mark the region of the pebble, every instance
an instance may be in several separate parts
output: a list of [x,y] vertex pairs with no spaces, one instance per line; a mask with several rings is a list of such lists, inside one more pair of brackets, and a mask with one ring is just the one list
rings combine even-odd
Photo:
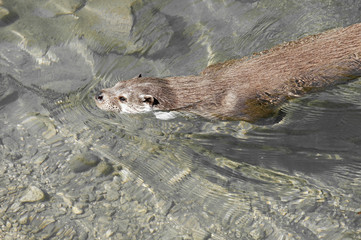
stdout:
[[84,213],[84,209],[88,206],[86,203],[79,202],[75,204],[74,203],[73,210],[75,207],[75,211],[78,210],[78,213],[74,212],[74,209],[73,212],[77,214],[81,214]]
[[109,229],[109,230],[106,231],[105,236],[107,238],[111,237],[114,233],[113,231]]
[[126,219],[121,220],[119,221],[119,225],[117,226],[119,226],[118,230],[121,232],[126,233],[128,228],[130,224],[130,220]]
[[97,166],[95,170],[95,174],[97,177],[102,176],[106,176],[112,173],[113,171],[113,166],[108,163],[104,161],[103,161],[101,162],[97,165]]
[[96,166],[100,161],[100,160],[96,155],[88,153],[84,153],[86,154],[79,154],[72,157],[69,162],[69,165],[72,171],[76,173],[83,172],[84,172]]
[[23,208],[23,205],[19,202],[17,201],[9,207],[9,209],[10,211],[15,213],[19,211],[19,210]]
[[0,19],[6,16],[10,13],[9,10],[1,6],[0,7]]
[[12,226],[10,222],[8,221],[7,220],[6,225],[7,230],[10,230]]
[[80,232],[80,233],[78,237],[79,240],[85,240],[90,239],[88,237],[88,233],[86,232]]
[[79,215],[83,213],[84,212],[82,208],[76,205],[72,207],[72,212],[75,214]]
[[62,216],[68,213],[67,212],[67,211],[65,207],[61,207],[59,208],[55,211],[53,215],[55,216],[53,217],[57,217]]
[[95,201],[100,201],[104,199],[103,192],[98,190],[94,193],[96,193],[95,198],[96,198]]
[[17,141],[10,137],[5,137],[2,141],[4,145],[7,148],[14,152],[18,152],[19,150],[19,143],[18,145]]
[[58,193],[57,194],[57,195],[62,197],[65,204],[69,207],[73,206],[72,205],[72,199],[71,201],[70,197],[66,196],[64,193],[60,192]]
[[43,201],[45,198],[45,193],[39,188],[35,186],[29,186],[25,194],[20,198],[20,202],[24,203],[28,202],[32,202]]
[[152,215],[148,218],[147,222],[149,223],[154,221],[155,220],[155,216],[153,215]]
[[88,202],[94,202],[96,199],[96,197],[94,193],[89,193],[88,197],[89,195]]
[[38,157],[34,160],[34,163],[39,165],[43,163],[44,161],[48,159],[48,155],[46,154],[47,155],[42,155]]
[[8,192],[6,188],[2,187],[0,187],[0,197],[3,196],[5,196]]
[[119,185],[114,183],[115,182],[111,182],[111,183],[104,184],[104,189],[106,190],[106,194],[105,196],[106,200],[110,201],[114,201],[119,199],[120,197],[120,193],[118,192],[120,188],[120,186]]
[[106,195],[105,196],[106,200],[111,201],[115,201],[119,199],[120,195],[117,191],[113,190],[108,190]]
[[51,216],[52,217],[48,217],[43,220],[40,224],[41,225],[38,225],[39,230],[43,230],[44,229],[48,226],[54,223],[55,222],[57,221]]

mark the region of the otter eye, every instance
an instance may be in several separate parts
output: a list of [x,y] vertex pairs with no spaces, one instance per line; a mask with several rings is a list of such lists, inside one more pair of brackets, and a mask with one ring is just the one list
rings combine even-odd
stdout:
[[95,99],[101,102],[102,100],[103,102],[103,93],[101,92],[99,93],[95,96]]
[[119,99],[121,102],[125,102],[127,99],[125,97],[121,96],[120,95]]

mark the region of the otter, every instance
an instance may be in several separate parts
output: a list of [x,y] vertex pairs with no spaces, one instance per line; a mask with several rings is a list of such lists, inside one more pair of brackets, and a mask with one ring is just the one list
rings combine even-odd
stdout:
[[361,76],[361,23],[342,28],[338,28],[279,45],[268,50],[241,59],[228,61],[209,66],[199,75],[160,78],[140,76],[129,80],[118,82],[114,87],[101,90],[95,97],[96,105],[103,110],[121,113],[140,113],[152,111],[185,111],[192,112],[207,118],[217,118],[223,120],[241,120],[253,122],[275,115],[281,104],[288,100],[298,97],[310,92],[320,91],[327,87],[346,82]]

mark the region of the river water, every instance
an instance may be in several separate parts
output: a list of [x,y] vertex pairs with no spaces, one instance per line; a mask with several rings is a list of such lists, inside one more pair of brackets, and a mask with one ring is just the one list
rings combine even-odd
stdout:
[[177,0],[106,0],[102,1],[80,0],[0,0],[0,238],[7,239],[361,239],[361,101],[361,79],[319,93],[311,94],[283,105],[282,110],[287,114],[279,123],[267,125],[253,125],[245,122],[208,120],[192,115],[182,114],[171,120],[159,120],[151,114],[119,115],[101,111],[94,105],[93,96],[98,90],[138,75],[162,77],[197,74],[210,64],[245,56],[300,37],[361,22],[361,2],[354,0],[314,0],[298,1],[272,0],[209,0],[205,1]]

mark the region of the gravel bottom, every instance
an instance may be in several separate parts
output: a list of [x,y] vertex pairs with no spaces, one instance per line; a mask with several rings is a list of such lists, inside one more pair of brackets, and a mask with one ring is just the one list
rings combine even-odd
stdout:
[[85,153],[78,150],[77,144],[73,137],[65,138],[56,132],[44,137],[43,133],[48,131],[49,127],[45,128],[39,127],[39,116],[29,122],[25,121],[15,126],[8,122],[2,124],[2,132],[0,136],[0,155],[1,159],[0,172],[0,239],[130,239],[143,239],[152,236],[152,239],[183,239],[187,238],[193,239],[192,233],[171,224],[169,220],[169,211],[175,204],[157,198],[148,186],[121,165],[114,165],[99,157],[91,151]]

